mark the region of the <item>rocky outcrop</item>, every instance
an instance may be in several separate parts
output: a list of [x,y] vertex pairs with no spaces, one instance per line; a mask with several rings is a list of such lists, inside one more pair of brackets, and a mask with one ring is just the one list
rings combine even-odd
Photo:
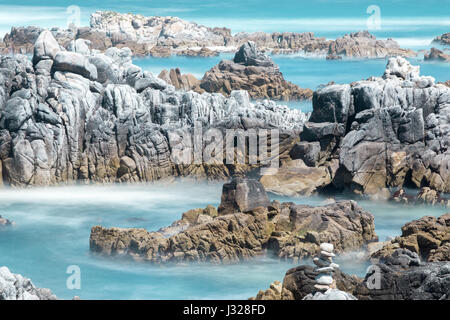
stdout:
[[418,67],[413,66],[403,58],[397,57],[389,60],[383,77],[372,77],[367,80],[344,84],[334,84],[318,89],[313,95],[313,111],[309,120],[304,126],[300,137],[302,145],[291,151],[291,156],[302,159],[304,163],[310,166],[332,168],[332,180],[329,186],[337,189],[348,188],[357,194],[377,194],[384,193],[389,198],[387,188],[407,186],[428,187],[439,192],[450,192],[450,135],[448,114],[450,110],[450,91],[447,86],[435,83],[432,77],[420,76]]
[[450,33],[445,33],[441,35],[436,37],[433,41],[433,43],[437,43],[443,45],[450,45]]
[[7,267],[3,266],[4,267],[0,267],[0,300],[55,300],[58,298],[48,289],[43,289],[35,287],[31,280],[26,278],[21,275],[11,273]]
[[0,228],[8,226],[10,226],[14,225],[14,222],[2,217],[0,214]]
[[[60,45],[67,47],[70,42],[79,39],[89,40],[95,50],[105,51],[112,46],[119,48],[129,47],[135,55],[151,55],[157,57],[165,57],[175,54],[191,56],[209,56],[216,55],[220,52],[232,52],[248,41],[252,41],[264,51],[269,51],[275,54],[289,54],[296,53],[317,54],[338,59],[343,56],[373,58],[382,58],[395,55],[410,56],[415,55],[413,51],[406,49],[401,49],[393,39],[379,40],[366,31],[353,33],[334,40],[328,40],[322,37],[317,37],[311,32],[299,33],[287,32],[281,33],[277,32],[271,33],[258,32],[252,33],[243,32],[232,35],[230,29],[217,27],[212,28],[183,20],[177,17],[160,17],[156,16],[146,17],[141,15],[125,14],[109,11],[98,11],[91,14],[90,27],[78,27],[71,26],[67,29],[52,28],[52,33]],[[37,27],[20,27],[11,29],[10,33],[4,37],[4,46],[0,46],[1,53],[11,52],[25,54],[31,54],[33,50],[33,45],[42,29]]]
[[[193,146],[194,125],[201,125],[203,130],[199,133],[204,137],[212,130],[223,137],[232,130],[265,129],[278,128],[280,157],[290,148],[308,115],[270,101],[252,103],[247,93],[243,91],[233,91],[228,99],[220,94],[198,93],[176,90],[173,86],[132,64],[130,48],[111,48],[102,53],[90,49],[88,42],[77,42],[66,50],[56,41],[50,31],[43,31],[36,41],[32,62],[23,55],[0,56],[0,180],[12,186],[46,185],[76,181],[95,182],[119,182],[152,181],[170,176],[188,176],[215,179],[224,179],[237,172],[242,172],[258,167],[262,163],[251,166],[234,162],[225,164],[225,157],[202,160],[194,163]],[[199,150],[214,147],[214,140],[203,140]],[[217,143],[217,156],[227,146]]]
[[450,55],[445,53],[442,51],[436,48],[431,48],[431,50],[427,53],[425,53],[424,58],[424,60],[435,61],[446,62],[450,62]]
[[292,83],[285,80],[278,67],[273,62],[270,57],[259,51],[253,42],[246,42],[235,55],[233,61],[223,60],[216,66],[205,73],[197,90],[209,92],[219,92],[228,97],[233,90],[246,90],[253,99],[257,99],[294,100],[302,100],[311,98],[313,92],[309,89],[303,89]]
[[402,235],[396,238],[371,255],[371,258],[376,260],[390,255],[399,248],[407,249],[418,255],[422,260],[430,262],[439,261],[450,261],[450,212],[437,218],[430,216],[426,216],[420,219],[405,224],[402,228]]
[[168,70],[162,70],[158,77],[163,80],[167,83],[174,86],[176,89],[180,89],[186,91],[190,90],[197,87],[201,82],[191,74],[182,74],[179,68]]
[[401,188],[393,193],[390,199],[396,202],[407,204],[428,204],[433,206],[438,205],[450,208],[450,197],[435,190],[431,189],[428,187],[422,187],[416,194],[412,194],[412,193],[405,190],[406,189]]
[[281,204],[275,201],[267,205],[267,195],[257,181],[238,178],[224,185],[221,205],[218,212],[211,208],[191,210],[183,215],[182,219],[173,223],[170,227],[154,232],[149,232],[143,229],[104,228],[100,226],[92,227],[90,241],[91,252],[102,255],[115,256],[123,256],[155,263],[195,261],[210,261],[216,263],[230,263],[248,259],[268,253],[283,259],[297,259],[310,256],[318,250],[320,242],[325,241],[332,243],[338,252],[356,249],[377,238],[374,232],[373,216],[359,207],[352,201],[344,201],[320,207],[313,207],[288,203]]
[[382,40],[376,40],[378,39],[367,31],[357,32],[348,34],[331,42],[329,46],[328,56],[333,57],[340,56],[374,58],[384,58],[392,56],[398,56],[409,57],[416,56],[415,52],[409,49],[401,49],[397,42],[392,39]]
[[238,212],[247,212],[255,209],[259,207],[268,207],[270,204],[266,191],[261,183],[252,179],[237,177],[230,182],[223,185],[221,202],[218,208],[218,213],[222,215]]
[[379,263],[375,264],[366,275],[363,281],[357,285],[353,294],[360,300],[450,300],[450,262],[437,262],[421,263],[417,254],[412,252],[407,249],[398,249],[389,256],[382,258]]

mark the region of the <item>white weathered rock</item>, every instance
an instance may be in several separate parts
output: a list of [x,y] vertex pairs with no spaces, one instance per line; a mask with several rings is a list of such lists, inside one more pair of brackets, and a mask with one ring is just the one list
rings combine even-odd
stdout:
[[353,295],[343,291],[336,289],[330,289],[325,292],[317,292],[314,294],[309,294],[302,299],[304,300],[357,300],[357,298],[353,296]]
[[326,252],[333,253],[334,249],[334,248],[333,244],[329,243],[322,243],[321,242],[320,247],[321,250]]
[[11,273],[7,267],[3,266],[4,267],[0,267],[0,300],[57,300],[56,296],[48,289],[44,289],[36,288],[33,284],[30,279],[25,278],[19,274],[15,274]]
[[315,280],[316,280],[317,284],[324,285],[331,285],[333,283],[333,279],[331,275],[324,274],[322,273],[317,276]]

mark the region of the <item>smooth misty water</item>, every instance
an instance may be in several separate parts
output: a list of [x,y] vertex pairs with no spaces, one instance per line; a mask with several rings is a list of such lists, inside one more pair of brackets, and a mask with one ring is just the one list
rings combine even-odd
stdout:
[[[259,258],[249,262],[230,265],[190,264],[161,266],[92,256],[89,252],[89,240],[90,228],[95,225],[145,228],[149,230],[156,230],[180,218],[182,213],[192,208],[203,207],[209,204],[219,205],[222,184],[195,184],[187,181],[174,184],[95,186],[67,186],[21,190],[0,190],[1,215],[15,221],[17,226],[0,231],[0,265],[6,265],[14,272],[30,277],[37,286],[51,288],[59,297],[68,299],[76,295],[87,299],[245,299],[256,294],[262,288],[266,288],[274,280],[282,280],[285,273],[294,264],[269,258]],[[382,202],[359,201],[360,205],[375,215],[376,232],[382,239],[400,234],[400,227],[407,222],[425,215],[441,215],[446,209],[429,207],[403,206]],[[353,274],[364,275],[368,263],[359,261],[356,254],[347,254],[336,259],[344,271]],[[82,289],[73,291],[66,288],[66,270],[69,265],[79,265],[82,275]],[[287,198],[272,196],[273,199],[316,205],[325,199],[320,197],[300,198]]]

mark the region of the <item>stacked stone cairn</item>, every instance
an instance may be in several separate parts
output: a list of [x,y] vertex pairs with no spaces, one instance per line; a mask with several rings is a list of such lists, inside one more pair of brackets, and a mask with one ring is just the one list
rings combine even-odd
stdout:
[[324,292],[330,289],[336,288],[336,284],[332,276],[335,269],[339,268],[339,264],[333,263],[333,257],[335,257],[333,244],[327,243],[322,243],[320,246],[320,252],[319,256],[313,259],[313,263],[317,266],[315,270],[318,274],[315,279],[316,281],[315,287],[317,291]]

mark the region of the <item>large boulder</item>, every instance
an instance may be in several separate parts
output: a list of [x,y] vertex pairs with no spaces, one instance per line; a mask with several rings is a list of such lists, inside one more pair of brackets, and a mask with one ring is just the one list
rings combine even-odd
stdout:
[[263,185],[256,180],[252,179],[238,177],[233,179],[231,182],[223,185],[221,203],[218,209],[219,214],[223,215],[236,212],[243,212],[250,211],[258,207],[267,207],[269,204],[269,199]]
[[259,51],[257,47],[253,41],[248,41],[240,47],[238,51],[237,51],[233,60],[235,63],[242,64],[246,66],[255,66],[270,67],[274,67],[275,65],[271,58],[267,55]]
[[195,90],[199,92],[218,92],[223,94],[229,96],[233,90],[247,90],[252,98],[257,99],[263,99],[267,98],[277,100],[299,100],[310,99],[313,93],[311,89],[303,89],[292,83],[285,80],[279,69],[268,56],[260,52],[253,43],[245,43],[237,52],[233,61],[223,60],[217,65],[205,73],[199,85]]
[[49,59],[53,60],[56,56],[61,50],[60,46],[50,31],[46,30],[41,32],[34,45],[34,49],[33,62],[35,64],[42,60]]
[[70,72],[81,75],[86,78],[93,80],[97,80],[97,69],[94,65],[90,63],[88,58],[81,54],[76,52],[58,52],[54,59],[53,68],[55,71]]
[[407,249],[419,255],[423,260],[431,262],[436,261],[450,261],[450,212],[439,217],[426,216],[408,223],[402,227],[402,235],[396,238],[371,255],[372,259],[379,259],[390,255],[399,248]]

